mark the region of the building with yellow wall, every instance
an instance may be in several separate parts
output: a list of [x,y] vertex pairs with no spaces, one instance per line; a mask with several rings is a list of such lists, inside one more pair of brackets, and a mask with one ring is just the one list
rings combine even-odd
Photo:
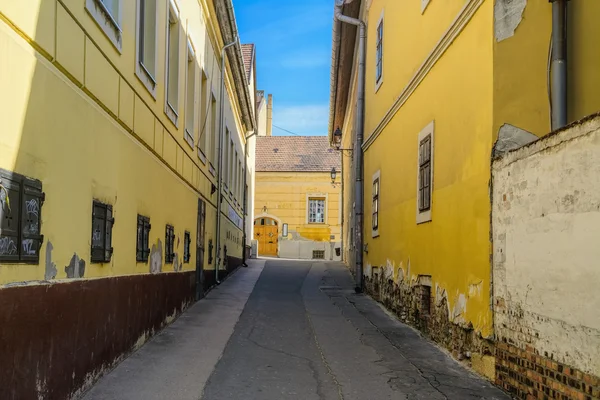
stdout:
[[[244,170],[246,137],[254,130],[254,76],[246,76],[230,0],[153,0],[0,0],[0,220],[0,318],[4,332],[0,346],[0,398],[69,398],[78,394],[124,355],[140,345],[241,262],[243,247]],[[216,215],[220,116],[223,120],[222,215]],[[224,45],[236,41],[225,53],[225,91],[221,94],[221,56]],[[216,220],[221,220],[221,259],[216,251]]]
[[[340,260],[341,240],[341,203],[340,154],[327,147],[328,138],[324,136],[303,137],[295,136],[261,136],[257,138],[254,226],[254,239],[258,242],[258,256],[276,256],[284,258]],[[336,178],[332,181],[332,168],[337,170]]]
[[[494,331],[491,276],[490,205],[491,160],[493,155],[532,141],[550,131],[549,88],[549,51],[552,26],[552,3],[547,1],[469,0],[438,1],[354,0],[339,3],[342,14],[363,20],[366,25],[366,71],[364,141],[361,149],[364,153],[364,248],[354,247],[354,170],[351,157],[344,157],[344,225],[343,238],[346,260],[352,266],[357,251],[364,251],[363,273],[368,291],[375,294],[408,322],[420,328],[458,355],[470,354],[473,367],[490,378],[494,378]],[[594,0],[569,1],[568,20],[568,123],[600,109],[600,78],[596,72],[600,66],[600,56],[596,48],[600,27],[590,19],[600,11],[600,4]],[[358,32],[355,26],[339,22],[334,25],[330,131],[332,145],[336,128],[342,131],[340,148],[354,148],[357,95]]]

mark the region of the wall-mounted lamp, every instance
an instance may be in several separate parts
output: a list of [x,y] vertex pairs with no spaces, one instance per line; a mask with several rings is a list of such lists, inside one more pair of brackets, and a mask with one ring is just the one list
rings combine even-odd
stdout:
[[336,187],[339,183],[336,182],[337,175],[337,171],[336,171],[335,167],[333,167],[330,173],[332,187]]
[[338,127],[335,131],[333,135],[333,139],[336,151],[346,151],[350,153],[352,153],[354,149],[345,149],[341,148],[342,134],[342,130]]
[[262,211],[264,211],[262,212],[266,214],[268,210],[266,205],[264,207],[263,205]]

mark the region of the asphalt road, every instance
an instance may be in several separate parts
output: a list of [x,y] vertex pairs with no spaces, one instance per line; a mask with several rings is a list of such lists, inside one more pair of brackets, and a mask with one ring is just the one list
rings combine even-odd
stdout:
[[267,262],[223,355],[206,385],[202,398],[206,400],[237,399],[425,399],[509,399],[505,394],[467,370],[417,333],[386,313],[380,306],[367,296],[354,294],[352,281],[348,272],[338,264],[273,260]]
[[504,393],[465,368],[414,330],[398,321],[367,296],[354,294],[352,279],[347,269],[338,263],[273,260],[253,260],[249,268],[241,269],[187,311],[171,325],[99,381],[85,396],[85,400],[114,399],[274,400],[291,399],[309,400],[460,399],[510,399]]

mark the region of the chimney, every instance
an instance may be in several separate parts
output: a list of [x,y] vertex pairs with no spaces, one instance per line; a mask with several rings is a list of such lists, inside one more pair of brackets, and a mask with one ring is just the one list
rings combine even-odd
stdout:
[[266,136],[272,136],[272,117],[273,101],[272,94],[268,94],[267,113],[267,119]]

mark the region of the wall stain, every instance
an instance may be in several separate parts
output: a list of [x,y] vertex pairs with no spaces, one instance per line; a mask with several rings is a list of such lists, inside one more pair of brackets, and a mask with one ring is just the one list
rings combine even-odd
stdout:
[[85,261],[79,258],[79,257],[75,252],[70,261],[69,265],[65,267],[65,271],[67,275],[67,278],[83,278],[85,271]]
[[49,240],[46,248],[45,271],[45,280],[51,280],[56,278],[57,272],[56,264],[52,261],[52,254],[53,246],[52,244]]
[[162,272],[162,243],[160,239],[158,239],[156,244],[153,244],[151,249],[150,256],[150,264],[149,262],[150,269],[150,273],[155,274]]

